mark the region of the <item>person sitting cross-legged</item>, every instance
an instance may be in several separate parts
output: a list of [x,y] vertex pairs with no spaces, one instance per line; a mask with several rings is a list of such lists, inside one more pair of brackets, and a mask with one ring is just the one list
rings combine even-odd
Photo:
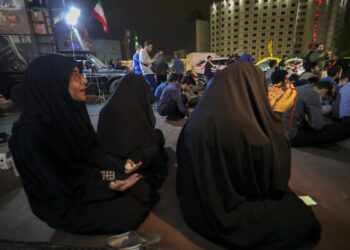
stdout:
[[158,103],[157,110],[159,114],[163,116],[167,116],[167,120],[178,120],[183,118],[189,115],[191,111],[187,108],[188,100],[185,94],[182,94],[183,91],[187,92],[193,88],[193,82],[188,83],[185,76],[180,83],[175,83],[166,87]]
[[285,125],[288,127],[291,119],[291,124],[289,132],[289,138],[292,146],[296,147],[317,145],[331,143],[345,140],[350,137],[350,126],[345,124],[331,124],[325,125],[323,120],[322,105],[322,100],[332,97],[334,92],[334,83],[325,81],[313,84],[307,84],[297,87],[298,94],[294,114],[292,117],[293,108],[284,113],[283,118]]
[[158,103],[162,94],[164,90],[167,86],[177,82],[181,80],[177,74],[173,73],[172,72],[168,78],[168,80],[162,83],[156,88],[155,95],[156,98],[155,105],[158,106]]
[[[263,71],[251,63],[238,61],[219,72],[181,131],[177,145],[177,163],[176,188],[183,217],[189,226],[201,236],[218,244],[227,249],[299,249],[307,243],[317,243],[320,236],[320,225],[312,211],[296,196],[288,185],[291,174],[291,150],[286,133],[286,129],[280,116],[293,105],[297,93],[292,86],[286,88],[283,96],[279,99],[269,98]],[[274,108],[271,110],[271,100]]]
[[[148,218],[152,219],[150,210],[156,201],[155,192],[147,181],[141,180],[142,176],[135,172],[145,166],[145,162],[134,162],[129,158],[118,155],[113,156],[102,148],[98,141],[96,133],[91,123],[85,103],[86,99],[85,91],[87,82],[83,74],[83,65],[68,57],[56,54],[39,57],[31,62],[26,73],[26,84],[16,90],[25,94],[18,93],[22,98],[20,103],[23,109],[22,114],[13,126],[9,147],[12,154],[31,208],[34,214],[51,227],[73,233],[88,234],[114,234],[136,229]],[[119,146],[126,148],[142,139],[133,137],[125,143]]]

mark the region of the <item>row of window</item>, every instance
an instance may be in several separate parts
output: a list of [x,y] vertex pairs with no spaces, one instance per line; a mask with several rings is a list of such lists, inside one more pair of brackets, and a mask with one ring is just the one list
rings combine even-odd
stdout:
[[[287,18],[283,17],[279,18],[281,19],[271,18],[273,19],[269,20],[269,23],[273,23],[277,21],[278,22],[283,22],[287,21]],[[267,21],[267,19],[265,18],[263,19],[259,19],[262,23],[266,23]],[[291,22],[293,22],[295,20],[294,17],[290,17],[289,20]],[[235,16],[234,19],[237,19],[234,21],[240,20],[239,16]],[[258,20],[254,20],[253,23],[256,24],[258,23]],[[227,19],[228,21],[232,20],[231,17],[228,17]],[[247,20],[246,19],[245,24],[249,24],[249,21]],[[215,24],[215,20],[214,20],[210,23]],[[225,18],[222,18],[221,21],[225,21]],[[305,21],[305,17],[304,19],[299,19]],[[219,22],[219,20],[216,20],[216,22]]]
[[[260,44],[260,49],[264,49],[268,47],[269,46],[261,45]],[[251,45],[251,49],[258,49],[259,46],[253,45],[252,47]],[[216,45],[214,44],[213,43],[211,47],[216,48],[214,47],[219,47],[219,46],[218,42]],[[231,43],[233,44],[231,45],[236,45],[240,43],[237,41],[235,41]],[[286,44],[286,46],[284,47],[290,48],[293,46],[290,44]],[[277,48],[281,48],[283,47],[282,44],[277,44]],[[293,47],[297,48],[301,48],[301,44],[300,47],[296,45]],[[226,44],[229,46],[232,44],[229,42]],[[221,45],[221,46],[225,46],[223,42]],[[244,43],[242,44],[248,45],[248,43]]]
[[[260,30],[262,30],[271,29],[271,30],[279,28],[277,27],[279,26],[272,25],[270,26],[263,26],[259,27],[259,31]],[[291,24],[287,26],[283,25],[280,25],[279,27],[280,29],[284,29],[288,27],[289,28],[293,28],[294,26],[295,25]],[[258,30],[258,27],[256,26],[252,26],[248,27],[244,26],[246,30],[247,29],[251,28],[250,29],[255,31]],[[212,26],[212,31],[215,32],[215,29],[219,29],[219,28],[218,24],[215,28],[215,26]],[[221,27],[222,28],[226,27],[224,26],[231,27],[231,24],[226,24],[228,25],[222,24]],[[301,29],[304,27],[302,26],[297,26],[297,29]],[[238,23],[234,23],[234,26],[239,26],[239,24]],[[234,32],[238,31],[238,29],[234,29]],[[245,25],[249,25],[250,24],[244,23]],[[227,32],[230,33],[231,31]]]
[[[271,10],[278,9],[276,5],[272,6],[273,7],[268,8],[268,6],[262,6],[260,7],[260,11],[262,10],[266,10],[273,9]],[[254,7],[253,9],[248,7],[244,9],[247,12],[251,10],[258,11],[259,11],[259,7]],[[228,10],[226,11],[225,10],[221,11],[221,13],[222,15],[227,14],[231,14],[233,12],[232,10]],[[212,17],[215,17],[215,15],[219,15],[220,13],[218,10],[217,12],[212,14]],[[302,9],[306,9],[306,6],[301,6],[298,8]],[[281,6],[279,7],[285,9],[289,7],[285,6]],[[237,12],[241,11],[237,8],[238,9],[234,9],[234,13],[235,12]],[[295,7],[295,3],[294,5],[293,3],[291,7]]]
[[[285,37],[286,39],[280,37],[280,38],[277,39],[278,42],[283,42],[283,40],[290,41],[292,41],[292,38],[290,37]],[[263,43],[267,42],[269,41],[265,39],[261,39],[260,42]],[[254,39],[253,38],[252,43],[257,43],[258,40]],[[212,39],[212,43],[214,43],[215,42],[215,39]],[[302,42],[302,39],[300,39],[296,41]],[[224,37],[220,38],[223,40],[224,40]],[[228,45],[230,45],[229,43],[231,42],[227,42]],[[236,39],[239,37],[233,37]],[[217,41],[220,39],[218,38],[216,40]],[[247,43],[246,39],[244,42]],[[223,46],[223,43],[222,44]]]
[[[265,12],[261,14],[263,15],[261,16],[268,16],[268,14],[272,14],[270,15],[275,16],[280,12]],[[291,15],[295,14],[295,10],[292,10],[287,13],[286,11],[281,11],[280,14],[283,15],[291,14]],[[255,13],[251,16],[256,17],[260,16],[259,15],[259,13]],[[251,17],[250,14],[245,14],[245,16],[243,17],[247,18]],[[212,15],[212,18],[215,18],[215,15]],[[222,16],[223,15],[226,13],[222,12]],[[235,16],[235,18],[238,18],[238,16]],[[220,16],[218,15],[217,15],[218,17]],[[304,11],[303,13],[305,13]],[[242,16],[241,17],[242,19]],[[218,22],[218,19],[217,20]]]
[[[257,4],[262,3],[267,3],[270,1],[266,0],[251,0],[253,1],[246,0],[245,3],[245,4],[249,4],[253,3]],[[224,3],[223,2],[222,7],[227,7],[227,6],[229,7],[234,6],[230,3]],[[240,4],[240,0],[235,0],[237,1],[233,4],[236,6],[238,6]],[[273,0],[275,2],[277,2],[280,0]],[[284,0],[282,1],[286,1],[288,0]],[[292,4],[295,5],[295,3]],[[215,8],[214,5],[213,8]],[[271,1],[273,1],[271,0],[269,0]],[[241,3],[242,5],[242,2]]]
[[[255,6],[254,8],[250,7],[247,7],[243,10],[247,11],[251,10],[258,11],[263,9],[264,10],[271,9],[284,8],[292,8],[296,6],[296,4],[294,3],[289,6],[288,6],[285,4],[283,4],[279,6],[275,5],[269,6],[270,5],[260,6]],[[300,9],[305,9],[306,6],[299,6]],[[226,9],[227,8],[223,8],[223,11],[220,13],[224,14]],[[227,10],[227,13],[232,13],[232,10]],[[239,11],[239,8],[235,8],[234,11]],[[216,10],[217,11],[219,12],[220,11]]]
[[[282,52],[284,54],[288,54],[288,55],[292,52],[289,50],[284,51],[278,50],[280,51],[273,51],[273,54],[276,56],[282,56]],[[265,54],[266,53],[264,51],[258,52],[252,51],[251,54],[253,56],[258,56],[260,54],[263,58]],[[217,53],[226,51],[229,52],[234,50],[230,48],[225,49],[227,50],[223,49],[220,49],[212,50],[213,52],[217,52]],[[220,57],[224,57],[226,56],[222,53],[221,53]],[[295,53],[299,53],[300,55],[300,51],[295,51]],[[267,55],[269,53],[267,52],[266,52]],[[231,54],[226,55],[228,56]]]
[[[270,32],[269,34],[272,36],[276,34],[281,35],[279,36],[288,35],[286,34],[291,35],[293,34],[293,31],[289,30],[291,31],[286,32],[282,31],[276,32]],[[256,37],[259,35],[257,33],[252,33],[251,36]],[[301,32],[296,32],[297,35],[303,35],[303,31],[299,31]],[[213,31],[212,36],[219,35],[219,32],[214,33]],[[264,36],[267,34],[263,32],[263,33],[259,34],[262,36]],[[227,30],[227,33],[231,33],[231,30]],[[244,31],[248,31],[248,28],[245,28]],[[238,32],[238,29],[235,29],[234,32]],[[248,37],[248,34],[244,34],[245,37]],[[223,29],[221,33],[225,33]]]

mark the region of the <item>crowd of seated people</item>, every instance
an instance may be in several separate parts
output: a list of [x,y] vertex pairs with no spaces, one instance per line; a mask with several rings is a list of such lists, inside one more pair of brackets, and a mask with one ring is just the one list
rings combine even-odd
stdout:
[[181,82],[176,82],[166,87],[163,92],[159,100],[157,108],[158,113],[162,116],[167,116],[167,119],[175,121],[183,118],[186,116],[188,117],[192,111],[192,110],[188,108],[188,101],[189,103],[187,96],[182,92],[188,92],[193,88],[194,84],[192,77],[183,77]]
[[162,96],[164,90],[167,86],[177,82],[181,81],[181,80],[177,74],[173,73],[171,73],[168,78],[167,81],[164,82],[159,85],[158,86],[155,91],[155,95],[156,99],[155,104],[157,107],[161,96]]
[[[340,78],[342,71],[340,67],[334,67],[329,69],[327,78],[320,80],[319,75],[319,65],[315,63],[311,63],[309,71],[302,74],[299,81],[297,77],[292,75],[288,78],[288,72],[283,70],[278,70],[272,73],[271,78],[272,85],[279,85],[283,88],[284,85],[289,83],[289,79],[293,76],[294,85],[298,91],[298,95],[295,106],[284,113],[283,118],[285,124],[288,129],[288,135],[292,146],[298,147],[303,146],[321,145],[345,140],[350,137],[350,126],[337,123],[327,124],[324,120],[324,114],[331,113],[333,106],[333,100],[337,100],[337,107],[335,113],[337,113],[336,118],[341,118],[346,121],[346,114],[348,107],[345,106],[347,96],[346,87],[342,93],[345,93],[343,98],[337,98],[339,90],[340,89],[336,80]],[[341,102],[341,104],[342,116],[339,115],[339,108]],[[348,79],[343,80],[348,82]]]
[[[172,121],[188,117],[179,138],[176,151],[178,164],[176,188],[184,218],[190,227],[204,237],[222,246],[231,248],[295,249],[308,242],[319,242],[321,226],[313,213],[291,190],[288,185],[291,172],[291,146],[308,146],[341,141],[350,137],[349,117],[350,95],[349,72],[335,74],[329,69],[329,77],[342,78],[338,95],[333,99],[337,84],[332,81],[319,81],[317,65],[301,76],[295,75],[289,76],[287,71],[277,69],[277,62],[272,63],[273,69],[267,75],[252,63],[239,61],[216,73],[204,95],[189,99],[187,94],[196,84],[191,76],[180,77],[171,73],[167,81],[159,85],[154,95],[144,77],[131,72],[119,80],[114,90],[101,111],[96,134],[85,105],[86,80],[82,73],[82,64],[61,55],[47,55],[32,61],[27,73],[28,83],[20,90],[26,92],[22,113],[18,121],[14,124],[9,145],[34,214],[52,227],[83,234],[120,233],[136,229],[152,215],[151,209],[159,199],[159,190],[167,175],[166,165],[168,157],[164,149],[165,141],[162,131],[155,128],[154,111]],[[333,112],[342,123],[326,124],[323,119],[322,100],[332,99]],[[156,111],[151,108],[156,100]],[[268,81],[274,86],[268,90]]]

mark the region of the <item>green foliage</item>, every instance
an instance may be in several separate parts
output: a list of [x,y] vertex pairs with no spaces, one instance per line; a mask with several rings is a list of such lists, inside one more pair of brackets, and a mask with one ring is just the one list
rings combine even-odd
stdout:
[[337,57],[340,58],[346,57],[350,57],[350,23],[348,22],[349,23],[344,23],[343,27],[338,31],[336,37],[334,45],[335,45],[336,53]]

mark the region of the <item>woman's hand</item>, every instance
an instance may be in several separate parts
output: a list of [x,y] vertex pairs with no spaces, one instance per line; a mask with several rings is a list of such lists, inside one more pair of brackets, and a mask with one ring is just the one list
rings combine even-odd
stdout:
[[129,174],[136,171],[137,170],[141,167],[142,163],[141,161],[136,164],[130,159],[128,159],[125,165],[125,173],[128,174]]
[[276,101],[273,111],[283,113],[285,112],[293,106],[294,102],[297,97],[297,91],[294,86],[293,84],[288,84],[285,91],[283,95],[280,99]]
[[110,188],[111,189],[115,191],[124,191],[133,186],[141,177],[141,176],[137,174],[134,174],[127,179],[122,181],[123,180],[116,180],[111,182],[109,186]]

